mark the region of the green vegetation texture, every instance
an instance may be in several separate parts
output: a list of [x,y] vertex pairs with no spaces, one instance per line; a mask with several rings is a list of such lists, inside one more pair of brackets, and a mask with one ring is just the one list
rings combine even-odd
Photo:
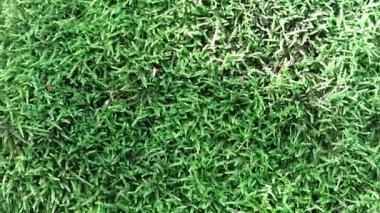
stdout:
[[0,8],[0,212],[256,212],[380,212],[380,2],[373,0],[106,0],[1,0]]

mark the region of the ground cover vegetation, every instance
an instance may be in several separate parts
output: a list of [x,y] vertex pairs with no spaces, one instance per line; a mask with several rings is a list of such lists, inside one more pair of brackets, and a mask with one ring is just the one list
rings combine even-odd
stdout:
[[1,0],[0,8],[0,212],[9,212],[252,212],[380,212],[380,5],[378,1],[356,0],[124,0]]

